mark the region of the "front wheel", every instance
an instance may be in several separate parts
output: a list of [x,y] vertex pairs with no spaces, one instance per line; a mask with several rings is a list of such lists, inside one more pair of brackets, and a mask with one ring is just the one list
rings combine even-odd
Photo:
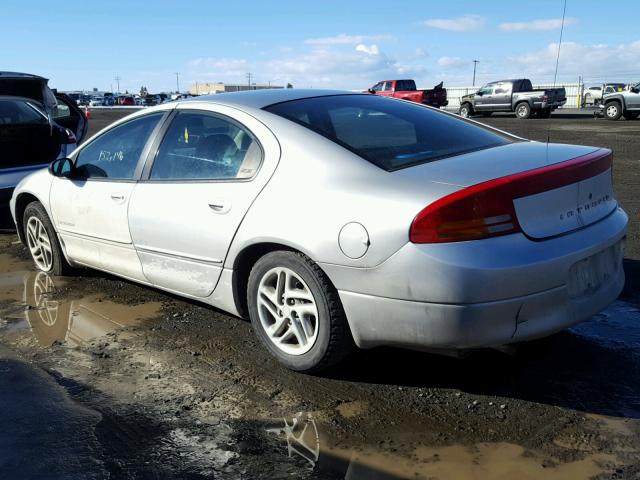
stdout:
[[615,102],[610,102],[605,105],[605,117],[609,120],[615,121],[619,119],[622,115],[622,109],[620,103],[613,101]]
[[473,110],[470,104],[465,103],[461,106],[459,111],[459,115],[464,118],[468,118],[473,114]]
[[337,363],[351,351],[354,345],[345,315],[337,292],[322,270],[304,254],[286,251],[276,251],[267,254],[256,262],[249,276],[247,296],[250,317],[254,329],[261,342],[276,359],[289,369],[310,373],[325,369]]
[[28,204],[24,211],[23,220],[23,225],[24,239],[37,269],[56,275],[61,275],[69,272],[71,268],[63,255],[61,247],[52,224],[44,207],[40,202],[35,201]]

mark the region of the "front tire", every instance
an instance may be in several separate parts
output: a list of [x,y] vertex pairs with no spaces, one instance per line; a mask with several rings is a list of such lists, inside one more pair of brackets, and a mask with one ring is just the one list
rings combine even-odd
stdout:
[[24,239],[35,265],[38,270],[55,275],[62,275],[69,272],[71,269],[64,256],[54,228],[43,205],[39,201],[35,201],[28,204],[24,211],[23,220],[23,225]]
[[619,119],[622,115],[622,110],[621,105],[618,101],[614,101],[606,104],[604,109],[605,117],[609,120],[615,121]]
[[459,115],[464,118],[468,118],[472,116],[473,114],[473,109],[469,103],[466,103],[462,104],[459,111]]
[[322,270],[304,254],[287,251],[276,251],[267,254],[258,260],[252,269],[249,277],[247,295],[249,313],[253,327],[260,341],[279,362],[291,370],[310,373],[321,371],[339,362],[352,350],[354,345],[345,315],[337,292]]
[[528,103],[524,102],[517,104],[515,110],[515,111],[517,118],[522,119],[526,119],[530,118],[531,114],[531,108]]

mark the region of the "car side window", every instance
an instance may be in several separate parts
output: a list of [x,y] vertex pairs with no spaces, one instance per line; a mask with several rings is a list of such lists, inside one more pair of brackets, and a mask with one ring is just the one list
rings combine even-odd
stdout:
[[129,180],[133,179],[140,156],[147,141],[153,130],[165,113],[159,112],[134,119],[111,129],[86,145],[80,152],[76,160],[76,177],[86,179],[95,179],[93,178],[120,180]]
[[386,83],[385,81],[384,91],[389,91],[393,90],[393,82],[389,81],[387,81]]
[[373,86],[372,89],[374,91],[379,92],[377,91],[382,91],[384,86],[384,82],[379,82]]
[[253,177],[258,170],[262,161],[262,150],[259,144],[248,130],[230,119],[212,113],[188,112],[181,111],[175,116],[162,141],[151,169],[150,180],[216,180],[247,179]]
[[483,95],[491,95],[493,92],[493,85],[489,85],[485,86],[480,89],[480,93]]

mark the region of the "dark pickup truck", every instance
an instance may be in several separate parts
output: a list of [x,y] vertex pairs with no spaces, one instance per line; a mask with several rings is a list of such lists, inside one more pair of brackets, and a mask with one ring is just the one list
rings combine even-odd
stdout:
[[447,92],[442,82],[437,85],[432,89],[422,90],[418,90],[414,80],[408,79],[406,80],[385,80],[379,82],[368,90],[369,93],[383,96],[387,96],[420,103],[437,108],[448,106],[447,96]]
[[463,96],[460,101],[460,116],[467,117],[477,114],[489,116],[494,112],[515,112],[517,118],[526,119],[535,114],[539,117],[548,118],[552,111],[566,103],[566,92],[564,88],[555,88],[534,90],[531,81],[527,79],[517,79],[513,80],[505,80],[489,83],[479,89],[476,93]]

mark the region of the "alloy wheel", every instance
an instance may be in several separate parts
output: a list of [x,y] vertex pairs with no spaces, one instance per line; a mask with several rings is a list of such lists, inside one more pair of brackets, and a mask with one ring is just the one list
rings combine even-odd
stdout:
[[53,266],[53,255],[51,242],[45,227],[41,220],[35,216],[31,216],[28,221],[26,228],[26,234],[27,244],[33,259],[37,267],[41,270],[46,272],[51,270]]
[[269,340],[279,349],[285,353],[292,355],[301,355],[311,350],[317,338],[319,329],[318,312],[316,302],[310,289],[303,279],[291,269],[282,267],[276,267],[266,272],[261,279],[258,288],[257,305],[260,322]]

